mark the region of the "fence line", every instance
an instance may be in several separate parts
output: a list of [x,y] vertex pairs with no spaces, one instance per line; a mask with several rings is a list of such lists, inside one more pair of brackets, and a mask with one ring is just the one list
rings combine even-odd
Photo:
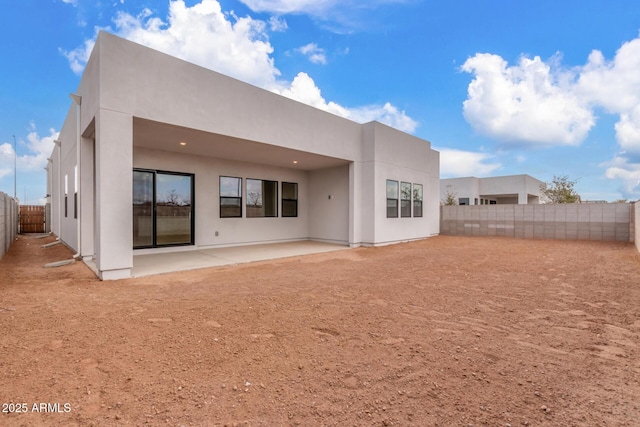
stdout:
[[0,260],[8,250],[10,246],[15,239],[17,233],[18,217],[18,206],[16,200],[10,197],[4,193],[0,192]]
[[634,204],[624,203],[614,203],[610,204],[567,204],[545,205],[489,205],[441,206],[440,217],[440,235],[492,236],[505,236],[518,238],[627,241],[635,242],[640,246],[636,239],[640,239],[635,221],[639,203]]
[[635,202],[634,207],[632,212],[634,216],[633,220],[634,226],[632,229],[634,233],[633,239],[631,239],[635,241],[636,248],[640,251],[640,200]]

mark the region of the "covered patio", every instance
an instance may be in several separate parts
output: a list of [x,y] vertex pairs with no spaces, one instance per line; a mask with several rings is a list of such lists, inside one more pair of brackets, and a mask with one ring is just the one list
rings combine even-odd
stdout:
[[132,277],[139,277],[165,273],[254,262],[319,253],[349,249],[349,246],[306,240],[302,241],[214,248],[166,252],[162,253],[142,254],[138,255],[134,253],[133,262]]

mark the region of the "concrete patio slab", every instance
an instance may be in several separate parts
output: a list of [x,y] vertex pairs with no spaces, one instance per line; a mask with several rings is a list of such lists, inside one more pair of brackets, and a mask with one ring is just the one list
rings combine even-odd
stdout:
[[349,249],[349,246],[313,241],[298,241],[292,242],[204,249],[174,252],[134,255],[133,262],[132,277],[139,277],[157,274],[244,263],[333,251]]

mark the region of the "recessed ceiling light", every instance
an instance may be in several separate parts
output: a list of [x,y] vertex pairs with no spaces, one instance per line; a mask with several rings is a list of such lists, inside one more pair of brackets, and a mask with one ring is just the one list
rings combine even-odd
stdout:
[[182,141],[181,141],[178,143],[182,146],[186,146],[187,144],[186,142]]
[[299,161],[295,160],[294,159],[293,164],[297,164],[298,162]]

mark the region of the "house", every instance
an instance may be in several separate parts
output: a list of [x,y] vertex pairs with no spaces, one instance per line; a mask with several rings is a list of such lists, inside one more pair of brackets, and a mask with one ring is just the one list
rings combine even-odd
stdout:
[[315,240],[351,246],[373,246],[429,237],[439,232],[439,152],[432,150],[429,142],[376,122],[356,123],[101,31],[77,89],[47,168],[48,174],[53,232],[83,259],[95,264],[98,276],[104,280],[130,277],[136,254],[304,240]]
[[449,196],[453,196],[459,205],[509,204],[540,204],[541,191],[540,186],[545,183],[526,174],[481,178],[471,177],[440,179],[440,197],[443,202]]

